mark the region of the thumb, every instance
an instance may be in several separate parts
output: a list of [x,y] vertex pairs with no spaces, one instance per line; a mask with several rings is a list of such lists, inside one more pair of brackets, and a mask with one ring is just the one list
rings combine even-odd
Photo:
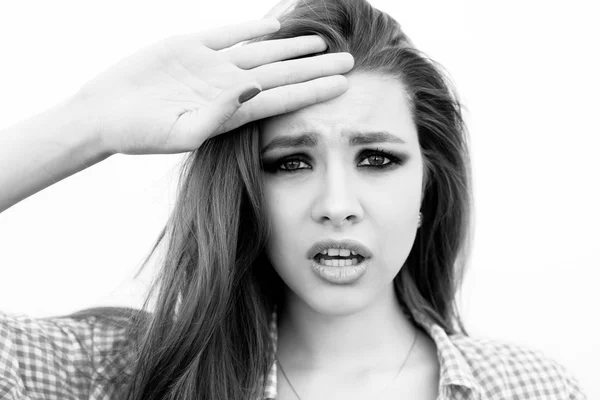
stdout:
[[207,120],[201,121],[204,126],[204,130],[210,131],[210,137],[223,133],[226,128],[227,123],[232,118],[243,103],[249,100],[261,92],[260,86],[257,82],[246,83],[224,89],[212,100],[209,113],[210,117]]
[[[184,132],[192,132],[192,135],[182,135],[184,143],[178,147],[176,152],[191,151],[198,148],[204,141],[210,139],[215,136],[226,132],[232,128],[232,123],[236,125],[236,121],[229,122],[243,104],[259,94],[262,90],[257,82],[246,83],[224,89],[214,98],[210,102],[208,108],[203,110],[199,108],[179,115],[177,120],[178,130]],[[193,143],[189,143],[190,139]]]
[[246,83],[224,89],[213,101],[212,106],[213,114],[215,117],[213,121],[214,129],[220,130],[234,115],[243,104],[257,95],[262,91],[258,83],[252,82],[254,83]]
[[223,123],[230,119],[241,106],[244,102],[248,101],[260,93],[262,90],[257,83],[244,83],[224,90],[214,99],[214,104],[222,117],[222,123]]
[[241,93],[238,98],[238,103],[240,107],[244,102],[248,101],[260,93],[263,90],[257,85],[253,85],[253,86],[249,88],[245,87],[241,92]]

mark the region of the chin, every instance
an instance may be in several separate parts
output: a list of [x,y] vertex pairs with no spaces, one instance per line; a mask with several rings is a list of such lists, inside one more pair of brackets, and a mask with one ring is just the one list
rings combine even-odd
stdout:
[[374,299],[368,297],[366,292],[360,293],[360,289],[348,287],[343,288],[337,287],[325,288],[316,292],[308,294],[303,300],[311,309],[320,314],[331,316],[347,316],[355,314],[367,308]]

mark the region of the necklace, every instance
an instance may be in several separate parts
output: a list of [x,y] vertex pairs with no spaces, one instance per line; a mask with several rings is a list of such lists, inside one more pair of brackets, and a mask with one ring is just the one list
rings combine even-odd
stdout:
[[[379,397],[383,393],[384,393],[388,386],[397,378],[404,367],[409,358],[416,343],[417,339],[417,329],[415,329],[414,339],[411,346],[398,371],[394,377],[381,391],[378,396]],[[293,386],[286,374],[280,361],[276,358],[277,364],[278,364],[285,379],[297,398],[298,400],[302,400]]]

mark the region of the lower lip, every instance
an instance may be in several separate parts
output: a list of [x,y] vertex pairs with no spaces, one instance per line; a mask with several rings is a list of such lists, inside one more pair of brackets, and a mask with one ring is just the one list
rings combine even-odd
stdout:
[[319,263],[314,259],[310,259],[311,267],[316,274],[323,279],[329,282],[337,284],[347,284],[355,282],[365,274],[370,263],[370,259],[365,258],[359,263],[355,265],[343,266],[329,266]]

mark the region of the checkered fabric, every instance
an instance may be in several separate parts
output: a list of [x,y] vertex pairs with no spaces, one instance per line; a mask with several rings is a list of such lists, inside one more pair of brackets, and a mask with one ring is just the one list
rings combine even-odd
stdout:
[[[98,308],[66,317],[44,318],[35,319],[30,317],[0,313],[0,400],[25,400],[50,399],[73,400],[80,399],[99,400],[120,399],[119,390],[124,387],[124,380],[131,371],[127,364],[133,355],[129,350],[133,348],[125,333],[130,320],[119,308]],[[105,313],[111,317],[101,317]]]
[[[92,312],[74,316],[35,319],[30,317],[0,313],[0,399],[71,399],[108,400],[119,399],[119,391],[130,371],[127,364],[132,355],[129,351],[131,345],[126,334],[126,328],[131,319],[117,314],[109,318],[99,317]],[[577,380],[556,362],[536,351],[502,341],[473,338],[458,334],[448,336],[442,328],[425,315],[412,311],[414,319],[436,343],[440,365],[439,400],[485,400],[500,399],[579,400],[586,399]],[[274,362],[267,378],[267,387],[262,400],[277,399],[277,368]],[[277,343],[276,313],[273,313],[270,325],[272,339]]]
[[[537,351],[503,341],[469,337],[461,334],[449,335],[428,316],[415,310],[410,310],[413,320],[435,341],[440,368],[440,377],[437,400],[586,400],[578,381],[561,365]],[[274,361],[268,376],[268,385],[265,392],[264,400],[274,400],[277,396],[277,365]],[[277,315],[273,312],[270,325],[272,339],[277,343]]]

